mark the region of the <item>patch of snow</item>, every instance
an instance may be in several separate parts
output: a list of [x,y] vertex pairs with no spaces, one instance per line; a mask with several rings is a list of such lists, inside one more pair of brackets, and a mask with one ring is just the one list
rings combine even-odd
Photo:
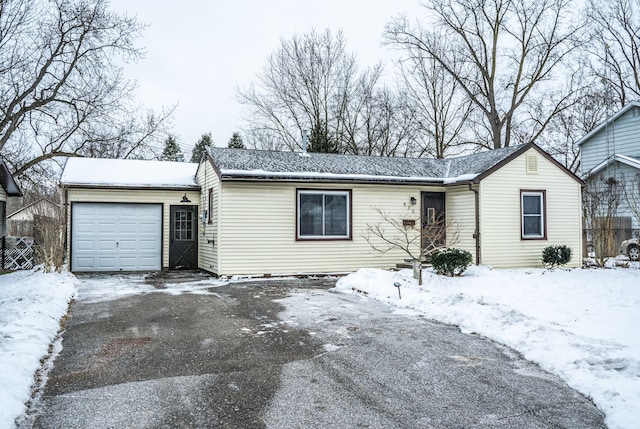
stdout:
[[79,281],[70,273],[46,273],[34,270],[0,275],[0,428],[15,428],[15,420],[25,412],[26,403],[30,399],[35,380],[34,375],[41,366],[41,361],[49,354],[49,347],[54,341],[60,328],[60,321],[67,312],[70,300],[75,296]]
[[198,164],[192,163],[160,161],[119,159],[81,158],[72,157],[67,160],[60,180],[61,185],[75,185],[125,187],[152,188],[162,187],[181,188],[197,188],[195,177]]
[[[364,269],[338,280],[335,290],[379,300],[397,307],[399,311],[409,311],[446,323],[459,326],[463,332],[480,334],[517,350],[527,359],[536,363],[546,370],[561,377],[567,384],[591,398],[606,415],[607,426],[612,429],[635,429],[640,413],[640,336],[637,331],[640,326],[640,271],[625,269],[563,269],[549,270],[539,269],[493,270],[487,267],[471,267],[463,276],[455,278],[439,276],[428,270],[423,272],[424,285],[419,287],[410,270],[395,272],[372,269]],[[400,282],[402,299],[398,298],[395,282]]]

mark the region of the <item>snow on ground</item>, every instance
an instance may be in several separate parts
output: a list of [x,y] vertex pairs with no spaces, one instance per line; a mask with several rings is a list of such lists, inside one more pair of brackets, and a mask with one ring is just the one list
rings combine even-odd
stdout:
[[[559,376],[572,387],[593,399],[595,403],[606,415],[606,422],[610,429],[636,428],[640,414],[640,294],[640,270],[618,269],[599,269],[547,270],[539,269],[493,270],[487,267],[471,267],[463,276],[455,278],[439,276],[430,271],[423,272],[423,286],[418,286],[408,270],[394,272],[372,269],[363,269],[339,280],[336,286],[337,291],[363,294],[398,307],[399,312],[422,315],[449,324],[458,325],[463,332],[479,334],[511,347],[546,370]],[[399,297],[395,282],[401,283]]]
[[[419,287],[409,271],[392,272],[372,269],[363,269],[339,280],[335,288],[341,292],[364,294],[397,307],[399,312],[407,314],[423,314],[430,318],[460,326],[462,331],[478,333],[518,350],[528,359],[564,379],[568,384],[591,398],[605,414],[610,429],[635,428],[640,411],[640,336],[637,332],[640,327],[640,270],[608,269],[543,270],[539,269],[495,270],[485,267],[471,267],[461,278],[447,278],[425,271],[423,286]],[[58,331],[60,318],[64,315],[80,281],[70,274],[49,274],[33,271],[0,275],[0,427],[13,428],[15,418],[21,415],[30,396],[35,374]],[[153,285],[142,276],[84,276],[79,300],[94,302],[147,293],[215,293],[210,288],[228,282],[212,279],[183,283]],[[400,282],[401,300],[395,282]]]
[[67,313],[68,305],[76,292],[78,281],[72,274],[61,274],[32,271],[23,271],[9,274],[0,275],[0,428],[13,428],[15,419],[24,413],[26,402],[30,399],[36,371],[42,366],[41,360],[49,353],[49,346],[54,340],[60,328],[60,320]]

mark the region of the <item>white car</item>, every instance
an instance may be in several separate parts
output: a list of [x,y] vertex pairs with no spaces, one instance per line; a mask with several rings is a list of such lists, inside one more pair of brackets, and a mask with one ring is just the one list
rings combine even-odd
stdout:
[[620,252],[628,256],[630,260],[634,261],[638,261],[640,258],[640,246],[638,238],[634,238],[627,240],[623,241],[620,246]]

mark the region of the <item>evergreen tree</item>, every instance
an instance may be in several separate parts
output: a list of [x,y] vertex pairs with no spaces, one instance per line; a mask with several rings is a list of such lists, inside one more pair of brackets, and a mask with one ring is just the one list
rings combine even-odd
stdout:
[[162,153],[159,158],[159,160],[164,161],[177,161],[178,156],[181,152],[181,148],[177,143],[175,135],[169,135],[165,141],[165,145]]
[[207,147],[213,146],[213,142],[212,140],[211,133],[205,133],[196,144],[193,149],[192,153],[191,162],[194,163],[199,163]]
[[325,122],[321,121],[313,125],[309,138],[309,145],[308,150],[309,152],[328,153],[338,153],[338,148],[336,143],[327,127]]
[[246,149],[245,145],[244,144],[242,138],[238,132],[234,132],[231,138],[228,143],[228,148],[242,149]]

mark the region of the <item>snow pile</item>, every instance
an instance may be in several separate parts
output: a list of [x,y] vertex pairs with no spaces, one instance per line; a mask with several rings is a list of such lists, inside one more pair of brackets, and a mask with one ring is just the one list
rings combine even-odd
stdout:
[[30,271],[23,271],[10,274],[0,275],[0,428],[13,428],[16,420],[25,410],[25,404],[30,398],[35,373],[41,366],[41,359],[47,355],[49,346],[54,340],[60,328],[60,319],[66,314],[69,302],[76,293],[78,281],[72,274],[59,274]]
[[[335,289],[346,292],[362,294],[398,307],[404,312],[411,311],[445,323],[457,325],[463,332],[483,335],[518,350],[527,359],[562,378],[572,387],[593,399],[595,403],[606,415],[606,422],[610,428],[635,428],[640,414],[640,336],[637,331],[640,326],[640,270],[606,269],[545,270],[541,269],[493,270],[486,267],[471,267],[463,276],[456,278],[438,276],[429,270],[423,273],[424,286],[419,287],[409,271],[391,272],[373,269],[363,269],[339,280]],[[395,282],[401,283],[399,297]]]

